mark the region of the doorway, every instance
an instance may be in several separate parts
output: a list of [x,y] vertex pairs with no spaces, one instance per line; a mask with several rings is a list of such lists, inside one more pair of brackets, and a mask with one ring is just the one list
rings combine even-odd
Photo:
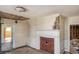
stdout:
[[70,25],[70,52],[74,54],[77,53],[79,53],[79,25]]
[[10,26],[3,26],[2,29],[2,33],[1,46],[1,51],[7,51],[12,49],[13,48],[13,44],[12,35],[12,27]]

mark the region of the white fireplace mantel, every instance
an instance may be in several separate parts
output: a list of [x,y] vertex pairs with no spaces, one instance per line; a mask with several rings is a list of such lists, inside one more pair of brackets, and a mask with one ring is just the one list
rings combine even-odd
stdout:
[[36,44],[37,49],[40,49],[40,37],[43,37],[54,38],[54,53],[56,54],[60,54],[60,34],[59,30],[54,30],[48,31],[50,30],[44,30],[42,31],[41,29],[40,31],[36,31],[36,39],[37,41],[36,42],[37,46]]

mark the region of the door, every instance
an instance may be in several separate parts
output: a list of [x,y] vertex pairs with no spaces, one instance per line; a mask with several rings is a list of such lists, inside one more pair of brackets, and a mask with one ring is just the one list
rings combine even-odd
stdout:
[[1,51],[6,51],[11,50],[13,45],[11,44],[13,44],[12,37],[12,27],[10,26],[4,26],[6,25],[2,26],[2,33],[1,46]]

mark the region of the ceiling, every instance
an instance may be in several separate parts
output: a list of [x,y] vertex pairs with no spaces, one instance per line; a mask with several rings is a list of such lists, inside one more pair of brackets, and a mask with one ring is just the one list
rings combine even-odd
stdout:
[[25,12],[17,12],[15,9],[17,5],[0,5],[0,11],[2,11],[14,14],[26,17],[30,17],[29,18],[43,16],[53,14],[57,14],[57,13],[67,16],[75,16],[79,15],[79,6],[77,5],[19,5],[22,6],[28,10]]

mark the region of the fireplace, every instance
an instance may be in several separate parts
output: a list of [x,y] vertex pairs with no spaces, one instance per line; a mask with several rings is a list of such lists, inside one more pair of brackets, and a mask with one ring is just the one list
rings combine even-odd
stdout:
[[[57,30],[49,30],[51,31],[47,30],[39,30],[41,31],[36,31],[36,41],[35,39],[34,43],[35,41],[34,46],[36,49],[40,49],[42,50],[44,49],[41,49],[41,44],[41,40],[45,40],[43,39],[48,40],[50,39],[51,43],[52,42],[51,46],[52,44],[52,52],[50,52],[48,53],[60,54],[60,34],[59,36],[60,32]],[[47,41],[46,43],[48,43]],[[51,41],[51,40],[52,40],[53,41]],[[45,48],[46,48],[46,47],[45,46]],[[46,50],[46,51],[47,51],[48,50]],[[45,50],[44,50],[44,51],[45,51]]]
[[54,38],[42,37],[40,37],[40,49],[50,53],[54,54]]

